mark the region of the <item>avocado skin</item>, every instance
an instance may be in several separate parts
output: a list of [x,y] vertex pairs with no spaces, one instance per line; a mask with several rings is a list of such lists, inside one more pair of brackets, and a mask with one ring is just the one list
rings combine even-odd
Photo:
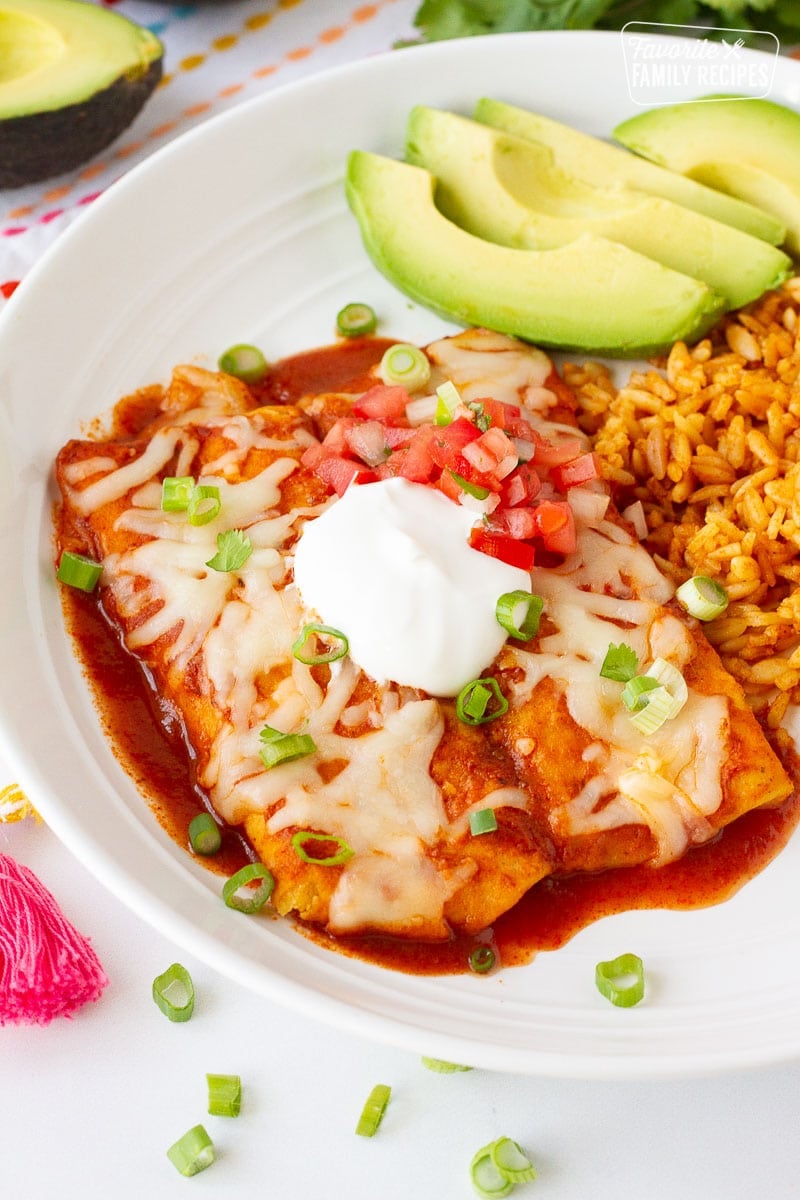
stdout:
[[0,121],[0,189],[20,187],[71,171],[106,148],[132,123],[160,81],[163,71],[163,57],[159,57],[135,78],[119,77],[108,87],[94,94],[83,102],[61,108]]

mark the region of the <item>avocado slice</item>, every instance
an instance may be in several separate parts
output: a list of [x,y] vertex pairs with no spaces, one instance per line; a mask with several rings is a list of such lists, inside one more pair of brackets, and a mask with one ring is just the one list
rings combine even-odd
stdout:
[[448,112],[417,106],[412,110],[407,125],[406,160],[429,171],[436,177],[435,204],[446,217],[472,234],[506,246],[542,251],[567,244],[586,232],[614,240],[673,269],[700,279],[725,297],[728,308],[741,307],[780,283],[792,273],[791,259],[769,243],[665,199],[626,189],[599,189],[574,179],[556,167],[550,149]]
[[434,202],[435,179],[427,170],[367,152],[353,151],[348,160],[346,179],[347,199],[358,222],[364,245],[377,268],[405,293],[448,318],[465,325],[481,325],[547,346],[624,356],[642,356],[668,347],[674,340],[693,340],[702,335],[724,308],[724,300],[702,282],[673,271],[617,243],[586,233],[565,247],[542,251],[520,250],[497,245],[467,233],[441,215]]
[[649,162],[612,145],[546,117],[486,97],[477,103],[474,114],[476,120],[500,130],[549,146],[561,168],[579,179],[599,186],[624,185],[662,197],[733,226],[778,246],[784,239],[785,231],[782,222],[768,212]]
[[648,110],[618,125],[613,136],[635,153],[686,176],[765,209],[787,226],[786,244],[791,253],[800,257],[800,113],[771,101],[761,99],[708,96],[701,102],[689,102]]
[[20,187],[73,169],[108,146],[135,118],[162,76],[163,46],[150,31],[109,10],[77,0],[0,0],[0,188]]

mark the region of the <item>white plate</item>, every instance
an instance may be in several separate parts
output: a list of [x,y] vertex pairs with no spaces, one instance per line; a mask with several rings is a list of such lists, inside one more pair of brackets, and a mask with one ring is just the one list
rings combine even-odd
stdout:
[[[214,120],[154,156],[98,201],[55,247],[9,303],[0,326],[0,623],[0,748],[54,831],[111,890],[175,941],[248,986],[324,1021],[430,1055],[501,1070],[592,1077],[667,1076],[779,1060],[800,1052],[800,838],[741,893],[722,907],[693,913],[628,913],[586,929],[564,949],[495,976],[428,979],[397,974],[324,951],[294,932],[290,923],[245,918],[221,905],[218,882],[167,839],[108,747],[63,628],[51,561],[52,461],[61,444],[128,390],[164,377],[176,362],[216,355],[232,341],[255,341],[272,357],[331,341],[333,314],[349,299],[370,301],[382,316],[382,330],[413,340],[433,337],[448,328],[392,290],[370,266],[344,202],[341,181],[346,152],[353,147],[400,154],[406,113],[417,102],[465,111],[484,93],[537,109],[602,136],[631,111],[619,38],[612,34],[543,34],[475,39],[392,53],[277,91]],[[633,949],[647,962],[649,996],[634,1010],[615,1010],[594,991],[594,963]],[[791,103],[800,99],[797,64],[779,61],[773,97]]]

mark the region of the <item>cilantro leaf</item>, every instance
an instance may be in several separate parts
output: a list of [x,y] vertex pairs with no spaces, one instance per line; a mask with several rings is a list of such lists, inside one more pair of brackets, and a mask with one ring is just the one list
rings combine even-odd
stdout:
[[627,683],[636,676],[638,664],[638,657],[634,650],[626,644],[622,643],[618,645],[610,644],[604,660],[600,670],[600,676],[615,681]]
[[227,572],[236,570],[243,566],[252,553],[253,546],[249,538],[241,530],[231,529],[217,535],[217,552],[205,565],[219,572]]

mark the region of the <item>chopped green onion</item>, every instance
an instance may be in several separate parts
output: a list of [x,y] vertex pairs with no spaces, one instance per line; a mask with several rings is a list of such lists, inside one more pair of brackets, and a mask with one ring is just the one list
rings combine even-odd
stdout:
[[462,1065],[431,1057],[422,1056],[421,1061],[423,1066],[427,1069],[435,1073],[446,1074],[460,1072],[467,1072],[474,1069],[471,1067]]
[[222,838],[219,826],[210,814],[205,811],[196,815],[189,824],[188,833],[191,846],[194,852],[204,856],[212,855],[218,852],[222,843]]
[[595,973],[596,985],[601,994],[617,1007],[630,1007],[636,1004],[643,998],[645,985],[642,959],[631,953],[626,953],[612,960],[597,963]]
[[[305,665],[316,665],[334,662],[346,656],[349,651],[349,642],[346,636],[338,630],[332,627],[320,624],[311,623],[304,626],[298,638],[291,647],[292,653],[297,660]],[[307,642],[312,636],[315,640],[319,637],[333,641],[334,645],[329,650],[314,654],[308,652],[305,648]]]
[[[499,685],[494,677],[484,677],[472,681],[465,686],[458,695],[456,701],[456,712],[459,719],[465,724],[478,725],[490,722],[508,711],[508,702],[501,692]],[[493,699],[494,705],[490,710],[489,705]]]
[[213,1144],[208,1134],[202,1125],[196,1125],[187,1132],[167,1150],[167,1156],[179,1172],[186,1177],[193,1176],[210,1166],[215,1160],[215,1153]]
[[[496,606],[496,619],[511,637],[526,641],[538,634],[540,619],[544,604],[543,597],[520,590],[516,590],[499,596]],[[525,605],[524,615],[519,619],[518,610]]]
[[231,529],[218,534],[216,540],[217,552],[211,559],[206,562],[206,566],[220,572],[230,572],[240,569],[252,554],[253,546],[249,538],[241,529]]
[[260,756],[265,767],[270,769],[282,763],[290,762],[314,753],[317,749],[312,737],[306,734],[285,734],[267,725],[260,732],[260,738],[263,744],[260,750]]
[[481,1148],[473,1157],[470,1164],[470,1178],[475,1192],[485,1200],[495,1200],[508,1196],[514,1187],[514,1183],[503,1175],[492,1160],[491,1145]]
[[490,494],[490,489],[473,483],[469,481],[452,469],[448,468],[449,473],[462,491],[475,498],[481,500],[487,499]]
[[172,1022],[181,1023],[188,1021],[193,1014],[195,999],[193,982],[189,973],[180,963],[173,963],[166,971],[154,979],[152,986],[153,999],[159,1008]]
[[257,347],[247,344],[238,344],[231,347],[220,356],[218,364],[220,370],[237,378],[246,383],[258,382],[268,371],[268,364],[263,354]]
[[688,687],[682,674],[674,665],[661,658],[656,658],[646,672],[648,677],[656,680],[662,686],[666,688],[673,700],[673,709],[669,719],[676,717],[688,700]]
[[220,489],[216,486],[199,484],[193,488],[187,507],[189,523],[195,526],[201,526],[210,522],[219,514],[221,507]]
[[676,597],[691,616],[703,621],[709,621],[721,615],[728,607],[729,599],[725,590],[715,579],[705,576],[694,576],[679,587],[676,592]]
[[69,551],[64,551],[61,556],[57,571],[57,579],[63,583],[89,593],[94,591],[101,577],[103,568],[102,564],[86,556]]
[[626,683],[633,679],[638,669],[638,657],[635,651],[629,646],[623,643],[615,646],[612,642],[609,646],[599,673],[601,677],[620,682]]
[[672,719],[676,714],[675,699],[665,687],[658,685],[647,694],[647,699],[644,707],[630,714],[631,723],[636,727],[639,732],[648,736],[657,730],[668,720]]
[[648,702],[648,694],[660,686],[659,682],[647,675],[642,676],[635,676],[628,681],[621,694],[622,701],[631,712],[635,712],[644,708]]
[[358,1136],[372,1137],[377,1131],[381,1123],[391,1095],[391,1088],[387,1085],[378,1084],[372,1089],[365,1103],[357,1124],[355,1131]]
[[194,480],[190,475],[180,477],[165,477],[162,482],[162,490],[161,507],[162,511],[187,511],[192,491],[195,485]]
[[496,815],[494,809],[490,808],[474,811],[470,813],[469,820],[471,835],[476,836],[494,831],[498,828]]
[[[249,914],[260,910],[270,898],[275,885],[274,877],[263,863],[250,863],[238,871],[225,882],[221,895],[227,907]],[[257,878],[262,881],[260,887],[250,892],[248,897],[241,898],[237,894],[240,889]]]
[[436,389],[437,400],[434,421],[437,426],[445,426],[451,424],[454,418],[455,412],[462,403],[462,398],[458,390],[451,381],[447,381]]
[[488,1148],[492,1162],[502,1176],[513,1184],[529,1182],[536,1178],[537,1172],[530,1160],[517,1143],[508,1137],[497,1138]]
[[356,337],[365,336],[373,332],[377,325],[377,317],[375,312],[368,304],[357,302],[346,304],[338,313],[336,319],[337,332],[344,337]]
[[419,390],[427,384],[430,378],[430,364],[425,354],[415,346],[399,342],[385,351],[378,368],[378,374],[386,385],[402,385],[410,392]]
[[476,973],[481,974],[488,973],[495,966],[496,956],[494,950],[490,947],[486,945],[479,945],[473,949],[469,956],[468,964],[471,970]]
[[236,1117],[240,1114],[241,1102],[241,1078],[237,1075],[206,1074],[208,1090],[208,1111],[210,1115],[230,1117]]
[[[343,839],[332,835],[318,833],[306,830],[296,832],[292,837],[291,843],[297,854],[304,862],[323,866],[333,866],[340,865],[348,861],[355,853],[351,846]],[[308,853],[304,844],[311,841],[334,843],[338,848],[334,854],[326,857],[315,857]]]

